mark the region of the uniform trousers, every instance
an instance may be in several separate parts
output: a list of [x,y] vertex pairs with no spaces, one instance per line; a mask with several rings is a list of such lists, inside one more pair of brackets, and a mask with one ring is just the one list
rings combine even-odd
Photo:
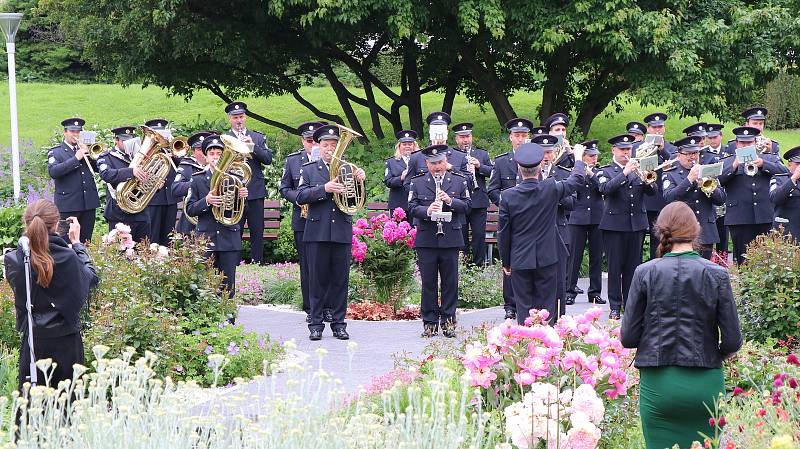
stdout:
[[723,216],[716,219],[716,224],[720,241],[715,245],[717,251],[728,251],[728,230],[724,222],[725,218]]
[[263,263],[264,241],[263,235],[264,231],[264,198],[258,199],[250,199],[246,202],[244,219],[240,222],[242,233],[244,230],[245,221],[246,221],[250,232],[250,248],[251,259],[253,263]]
[[560,264],[557,262],[550,265],[534,269],[512,269],[511,279],[515,293],[514,297],[516,304],[518,324],[524,324],[525,319],[529,317],[531,309],[544,310],[549,310],[551,323],[555,322],[556,316],[556,291],[558,279],[558,273]]
[[85,242],[90,241],[92,238],[95,221],[95,209],[90,209],[90,210],[66,212],[60,212],[60,216],[62,220],[71,217],[76,217],[81,227],[80,236],[80,241]]
[[309,299],[311,322],[308,326],[310,330],[324,330],[323,313],[323,308],[330,308],[333,316],[330,329],[346,329],[345,320],[347,305],[349,282],[349,271],[351,260],[351,244],[328,242],[305,242],[305,253],[308,261]]
[[124,224],[130,227],[131,231],[131,235],[135,243],[139,243],[144,240],[145,237],[149,237],[150,233],[150,222],[130,222],[108,221],[109,232],[115,228],[118,223]]
[[577,282],[585,248],[588,241],[589,263],[589,279],[590,283],[587,293],[589,297],[601,295],[602,287],[602,252],[603,248],[602,233],[599,229],[598,225],[568,225],[571,251],[570,256],[568,286],[568,293],[576,294]]
[[[647,214],[648,221],[649,223],[648,234],[650,238],[649,259],[653,259],[657,257],[656,254],[658,245],[660,241],[656,235],[655,228],[655,224],[658,217],[660,211],[649,211],[648,209]],[[656,194],[660,194],[660,191]]]
[[503,303],[504,310],[508,312],[509,311],[516,313],[516,303],[514,297],[513,284],[511,280],[511,276],[509,276],[504,273],[502,279]]
[[611,310],[619,310],[624,308],[634,271],[642,261],[642,253],[643,231],[611,231],[603,230],[603,236],[608,265],[608,297]]
[[309,275],[308,270],[308,264],[304,241],[303,240],[304,231],[294,231],[294,241],[297,254],[300,271],[300,280],[303,306],[303,310],[306,314],[310,314],[309,292],[308,279]]
[[148,206],[148,211],[150,219],[150,229],[149,236],[151,243],[157,243],[163,246],[168,246],[170,242],[169,235],[173,230],[176,224],[177,212],[177,204],[171,204],[169,205],[156,205]]
[[[422,282],[421,301],[421,313],[424,324],[438,324],[455,323],[455,315],[458,296],[458,260],[459,248],[417,248],[418,266]],[[441,305],[439,301],[439,283],[441,279]]]
[[241,259],[241,251],[237,250],[235,251],[219,251],[207,252],[207,257],[213,257],[213,266],[219,270],[224,276],[222,283],[223,289],[228,292],[229,296],[233,297],[235,290],[235,282],[236,268],[239,264]]
[[744,254],[746,250],[747,245],[753,241],[758,235],[768,233],[772,227],[772,223],[765,223],[761,224],[737,225],[728,225],[733,245],[734,257],[737,264],[741,264],[745,262]]
[[567,234],[566,226],[557,225],[558,232],[561,239],[564,244],[559,250],[558,267],[556,293],[556,298],[557,302],[556,311],[559,317],[566,313],[567,272],[570,253],[569,240]]
[[[464,242],[469,242],[465,247],[465,253],[467,250],[467,246],[471,249],[472,263],[479,267],[484,267],[486,260],[486,245],[485,241],[487,212],[487,208],[481,208],[477,209],[471,209],[469,214],[466,217],[466,222],[462,229],[463,232]],[[472,240],[469,239],[469,232],[470,228],[472,232]]]

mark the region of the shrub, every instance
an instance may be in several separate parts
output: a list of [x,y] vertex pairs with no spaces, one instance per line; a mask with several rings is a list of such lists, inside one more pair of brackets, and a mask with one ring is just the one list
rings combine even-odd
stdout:
[[420,318],[420,308],[417,306],[406,306],[395,310],[391,305],[368,300],[348,305],[347,312],[347,318],[354,320],[378,321],[391,320],[415,320]]
[[764,105],[769,111],[768,123],[770,128],[778,130],[783,129],[797,128],[800,127],[800,77],[792,74],[780,73],[773,81],[769,82],[766,86],[764,98]]
[[776,231],[772,231],[767,234],[759,236],[748,246],[746,254],[747,262],[738,268],[736,275],[736,289],[739,299],[739,308],[744,338],[763,343],[771,339],[777,340],[793,335],[797,335],[800,318],[800,278],[800,248],[791,238]]
[[284,262],[297,261],[297,253],[294,240],[294,232],[291,227],[291,207],[288,212],[285,212],[281,221],[277,239],[274,243],[274,247],[273,251],[274,257],[277,262]]
[[502,277],[500,263],[492,265],[489,265],[483,268],[472,265],[459,264],[459,307],[470,309],[479,309],[502,305]]
[[390,218],[387,214],[378,214],[369,219],[359,219],[353,227],[352,246],[353,258],[358,268],[373,284],[376,301],[390,304],[396,310],[407,295],[413,279],[414,265],[414,256],[413,247],[416,231],[405,219],[405,212],[397,207]]
[[267,266],[248,265],[240,266],[237,275],[237,300],[242,303],[254,305],[259,304],[285,304],[292,305],[299,309],[302,308],[302,295],[299,274],[299,265],[295,263],[281,263]]
[[7,281],[0,281],[0,346],[4,346],[8,348],[18,348],[20,344],[20,335],[16,330],[16,313],[13,292]]
[[0,207],[0,251],[5,248],[16,248],[19,238],[22,234],[24,229],[22,219],[26,204],[19,204],[7,207]]

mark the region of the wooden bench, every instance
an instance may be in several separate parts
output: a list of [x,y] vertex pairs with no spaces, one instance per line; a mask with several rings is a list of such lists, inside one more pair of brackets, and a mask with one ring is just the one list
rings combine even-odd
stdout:
[[373,216],[388,212],[388,202],[369,202],[367,205],[367,218],[372,218]]
[[487,263],[493,263],[493,253],[494,245],[497,244],[497,236],[499,213],[499,208],[492,203],[487,210],[486,231],[486,235],[485,239],[487,251],[486,259]]
[[[281,216],[281,202],[278,200],[264,200],[264,207],[263,215],[264,219],[264,240],[277,240],[280,226]],[[250,233],[246,223],[242,237],[245,241],[250,239]],[[178,203],[178,211],[176,224],[181,218],[183,211],[182,203]]]
[[[264,223],[264,233],[263,231],[264,240],[277,240],[281,219],[281,202],[278,200],[264,200],[264,207],[263,215]],[[250,240],[250,233],[248,225],[247,223],[244,228],[242,239],[245,240]]]

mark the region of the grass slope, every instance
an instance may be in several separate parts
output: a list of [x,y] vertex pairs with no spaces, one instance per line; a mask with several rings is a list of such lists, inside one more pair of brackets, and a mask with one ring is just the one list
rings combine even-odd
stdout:
[[[137,85],[125,88],[119,85],[95,84],[20,83],[18,87],[18,104],[21,141],[32,140],[35,146],[46,146],[52,137],[60,132],[60,120],[77,115],[102,128],[139,123],[154,117],[165,117],[176,122],[187,123],[224,119],[223,102],[209,92],[199,92],[188,102],[180,97],[169,97],[164,90],[154,87],[142,88]],[[492,155],[506,150],[506,141],[491,109],[483,110],[477,105],[469,103],[464,97],[457,97],[452,115],[455,121],[474,121],[478,143],[489,144]],[[315,118],[290,96],[269,98],[243,98],[253,111],[270,118],[292,124],[296,124]],[[610,109],[596,119],[590,133],[590,137],[599,139],[604,149],[608,149],[605,139],[622,132],[627,121],[638,120],[656,108],[644,108],[632,101],[619,114]],[[324,112],[342,113],[331,90],[327,88],[304,88],[301,93]],[[8,147],[10,140],[7,83],[0,83],[0,147]],[[519,115],[530,117],[541,100],[540,93],[521,93],[513,97],[512,103]],[[769,136],[779,141],[783,150],[800,144],[800,130],[768,131]],[[682,136],[681,130],[696,120],[692,118],[673,118],[668,121],[667,137],[672,140]],[[274,140],[295,142],[287,133],[251,120],[251,127],[264,132]],[[424,112],[440,109],[442,96],[436,92],[423,97]],[[366,109],[355,106],[364,127],[369,126],[369,117]],[[725,138],[730,138],[734,123],[726,123]],[[387,150],[375,160],[390,156],[391,144],[387,143]],[[391,135],[391,129],[387,124],[383,131]],[[709,115],[701,118],[708,121],[716,121]]]

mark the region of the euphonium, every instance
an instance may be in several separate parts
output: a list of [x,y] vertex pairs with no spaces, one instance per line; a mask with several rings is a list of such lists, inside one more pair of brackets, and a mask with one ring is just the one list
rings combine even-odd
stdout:
[[247,198],[239,196],[239,190],[248,184],[252,176],[252,172],[245,160],[250,151],[247,145],[234,137],[226,135],[219,136],[224,143],[224,150],[216,166],[212,166],[213,173],[210,183],[210,190],[222,198],[222,204],[218,206],[212,206],[212,212],[216,220],[220,223],[227,226],[234,225],[240,222],[244,214]]
[[358,211],[363,208],[366,200],[366,192],[363,180],[358,180],[355,176],[355,172],[359,169],[355,165],[345,161],[342,158],[347,147],[354,138],[362,136],[353,130],[338,124],[337,126],[340,132],[340,137],[333,154],[330,166],[330,181],[336,180],[345,186],[345,191],[342,193],[333,193],[333,201],[342,212],[350,215],[354,215]]
[[143,211],[152,199],[156,192],[164,183],[169,173],[172,163],[171,159],[161,149],[169,145],[167,140],[151,128],[146,126],[140,126],[143,134],[142,141],[128,168],[141,168],[148,174],[144,182],[135,177],[118,185],[116,189],[116,195],[119,206],[124,211],[131,214],[135,214]]

